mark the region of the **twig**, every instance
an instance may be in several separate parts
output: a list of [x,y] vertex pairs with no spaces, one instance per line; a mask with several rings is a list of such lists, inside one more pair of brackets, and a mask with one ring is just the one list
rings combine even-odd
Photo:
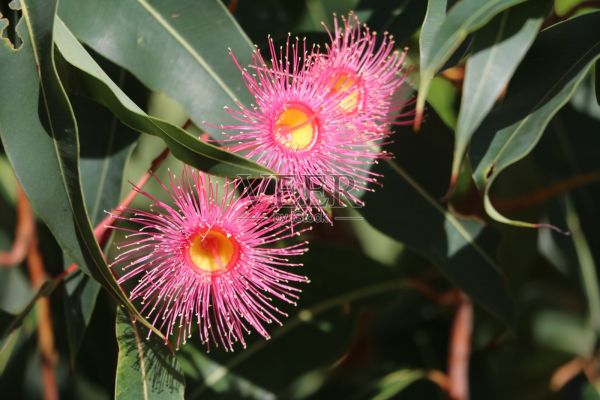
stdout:
[[0,252],[0,266],[11,266],[19,264],[25,259],[34,234],[34,219],[26,195],[21,187],[17,182],[17,192],[18,196],[17,203],[17,222],[15,230],[15,239],[10,251],[6,252]]
[[[119,205],[96,226],[94,230],[94,234],[100,245],[103,246],[108,238],[108,230],[114,223],[118,215],[132,203],[138,192],[134,189],[132,189]],[[170,153],[168,146],[153,160],[150,167],[138,181],[134,186],[141,189],[151,178],[156,170],[164,161]]]
[[[49,297],[42,297],[38,299],[37,307],[38,313],[38,343],[42,364],[42,375],[44,395],[44,400],[54,400],[58,399],[58,391],[55,374],[55,369],[57,362],[57,355],[54,346],[54,338]],[[46,280],[46,275],[43,261],[38,246],[37,240],[34,229],[33,235],[27,256],[27,262],[30,279],[33,288],[38,289]]]
[[[108,239],[109,235],[108,230],[114,223],[118,215],[132,203],[139,191],[132,189],[118,206],[94,228],[94,235],[100,246],[103,247]],[[167,158],[170,153],[168,146],[152,161],[150,167],[138,181],[135,185],[136,188],[140,188],[144,187],[154,174],[154,173]],[[73,263],[56,278],[64,278],[78,269],[77,264]],[[185,123],[183,124],[182,129],[187,129],[192,123],[190,119],[187,119]]]
[[469,298],[465,295],[461,294],[454,320],[449,346],[448,368],[449,388],[448,392],[451,398],[455,400],[469,400],[469,362],[471,347],[471,338],[473,318],[473,313],[472,304]]

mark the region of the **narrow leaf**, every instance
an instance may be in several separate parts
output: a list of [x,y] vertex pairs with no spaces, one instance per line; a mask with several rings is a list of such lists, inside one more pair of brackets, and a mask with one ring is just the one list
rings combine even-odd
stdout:
[[[137,134],[122,124],[106,109],[84,98],[73,98],[72,102],[78,119],[81,145],[81,154],[80,167],[83,191],[87,208],[93,225],[97,224],[105,217],[105,211],[113,209],[119,204],[124,166],[133,148]],[[92,315],[101,286],[86,275],[80,274],[65,282],[66,295],[62,297],[68,321],[66,325],[70,360],[73,365]],[[124,84],[125,74],[122,70],[118,73],[121,79],[120,84]],[[72,261],[68,259],[64,266],[70,266]]]
[[[154,91],[166,93],[183,105],[193,121],[199,124],[206,120],[216,124],[228,120],[228,115],[222,108],[226,105],[232,105],[235,97],[248,104],[250,99],[243,86],[241,75],[228,55],[229,46],[243,65],[250,64],[252,48],[250,41],[220,0],[102,0],[62,0],[59,12],[61,17],[77,37],[105,57],[133,73],[141,82]],[[212,134],[219,134],[219,130],[212,130]]]
[[162,341],[155,337],[146,339],[140,330],[138,324],[132,322],[125,312],[119,308],[117,312],[116,333],[119,350],[115,387],[115,398],[119,400],[134,399],[158,399],[162,400],[173,399],[184,399],[185,380],[175,356]]
[[421,56],[420,77],[420,83],[417,100],[416,111],[418,115],[422,114],[430,83],[434,76],[466,38],[468,34],[483,26],[499,13],[508,8],[525,0],[461,0],[454,5],[448,13],[442,24],[436,30],[430,45],[426,44],[423,48],[424,52]]
[[[446,15],[447,4],[447,0],[429,0],[427,4],[427,8],[424,20],[421,29],[419,39],[419,44],[420,64],[422,69],[425,62],[425,54],[429,53],[436,33],[442,24]],[[419,131],[421,122],[426,96],[418,97],[416,111],[415,128]],[[422,73],[420,79],[421,85],[419,90],[428,93],[433,78],[425,80]]]
[[165,121],[149,116],[130,99],[110,78],[100,67],[71,33],[61,20],[57,18],[55,29],[55,40],[60,53],[68,63],[74,67],[74,72],[79,75],[81,86],[77,88],[87,96],[108,108],[126,125],[137,131],[154,135],[163,139],[176,157],[188,164],[212,174],[224,176],[235,176],[239,174],[258,176],[262,174],[272,174],[270,170],[240,156],[230,153],[210,144],[199,140],[190,133]]
[[506,87],[511,77],[533,42],[547,12],[549,4],[547,0],[533,0],[507,10],[495,18],[486,26],[474,35],[473,54],[467,59],[461,105],[455,136],[455,145],[451,181],[455,181],[459,171],[466,147],[473,133],[491,109],[502,90]]
[[[550,120],[569,100],[595,60],[600,56],[600,12],[594,12],[577,17],[556,25],[542,32],[513,77],[503,104],[486,118],[476,133],[471,144],[471,158],[476,166],[474,176],[477,185],[484,190],[484,203],[486,211],[492,218],[500,222],[517,226],[538,228],[540,224],[512,220],[500,214],[491,202],[489,194],[495,180],[501,172],[530,153],[537,143]],[[582,37],[578,34],[583,31],[587,34]]]

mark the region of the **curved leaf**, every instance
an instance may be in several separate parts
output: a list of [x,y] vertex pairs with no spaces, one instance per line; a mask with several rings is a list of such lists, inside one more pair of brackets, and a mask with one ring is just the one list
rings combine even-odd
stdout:
[[[80,268],[95,278],[148,327],[154,329],[136,310],[115,280],[107,265],[95,239],[87,214],[82,192],[79,173],[79,150],[78,133],[71,106],[58,77],[54,63],[54,48],[52,32],[56,5],[56,1],[32,2],[21,0],[23,17],[17,28],[23,43],[18,52],[11,48],[7,40],[0,47],[0,84],[4,90],[3,103],[0,109],[0,134],[6,152],[32,206],[46,223],[65,252],[79,264]],[[39,114],[41,120],[31,117]]]
[[433,36],[430,43],[421,44],[421,51],[420,82],[416,108],[417,116],[422,114],[430,83],[437,72],[452,55],[470,33],[478,29],[487,23],[497,14],[508,8],[526,0],[461,0],[453,6]]
[[467,145],[473,133],[491,109],[499,95],[510,79],[519,64],[532,44],[547,12],[549,4],[547,0],[533,0],[507,10],[495,18],[486,26],[474,35],[473,54],[467,59],[460,111],[455,136],[455,145],[451,180],[454,181],[458,174]]
[[[488,116],[477,131],[471,144],[471,158],[476,166],[474,176],[477,185],[484,190],[484,203],[486,211],[492,218],[500,222],[522,227],[540,228],[540,224],[512,220],[499,213],[490,200],[490,189],[498,175],[504,170],[530,153],[539,140],[548,123],[560,108],[567,103],[593,63],[600,55],[600,12],[594,12],[577,17],[556,25],[542,32],[515,74],[507,92],[503,107],[499,108]],[[578,34],[583,31],[587,33],[582,37]]]
[[55,40],[60,53],[69,64],[73,66],[81,81],[80,89],[89,97],[110,109],[125,124],[138,131],[154,135],[163,139],[176,157],[188,164],[212,174],[224,176],[234,176],[238,174],[257,176],[261,174],[272,174],[270,170],[240,156],[230,153],[210,144],[200,141],[190,133],[165,121],[149,116],[141,109],[118,87],[85,50],[64,24],[57,18],[55,29]]
[[122,310],[117,309],[116,334],[119,350],[115,387],[115,399],[121,400],[126,399],[142,399],[146,400],[155,399],[165,400],[170,399],[184,399],[185,380],[175,356],[163,342],[154,337],[146,339],[140,331],[138,324],[134,323]]
[[[251,61],[252,46],[248,38],[225,8],[220,0],[113,0],[63,0],[59,12],[61,17],[78,38],[108,59],[132,72],[143,83],[152,90],[165,93],[182,104],[193,121],[200,125],[205,119],[216,125],[230,118],[222,107],[233,104],[234,98],[239,97],[244,103],[249,103],[250,98],[242,82],[241,75],[228,55],[228,46],[244,66]],[[218,129],[211,129],[211,134],[218,135]]]
[[[78,121],[81,146],[80,168],[83,192],[91,221],[94,226],[103,219],[106,210],[114,209],[119,203],[124,166],[133,149],[137,134],[118,122],[115,116],[100,106],[84,98],[71,99]],[[87,275],[79,274],[65,282],[65,295],[63,301],[68,322],[66,326],[71,366],[74,366],[76,357],[92,315],[101,286]],[[122,69],[120,73],[121,85],[126,75]],[[66,259],[65,266],[71,265],[72,261]]]

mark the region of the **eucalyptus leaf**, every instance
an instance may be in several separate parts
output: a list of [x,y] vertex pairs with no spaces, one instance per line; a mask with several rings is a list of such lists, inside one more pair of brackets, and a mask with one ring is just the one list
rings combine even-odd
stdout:
[[116,334],[119,350],[115,386],[115,399],[121,400],[130,399],[155,399],[166,400],[184,399],[185,380],[176,357],[161,340],[154,336],[146,340],[137,323],[135,323],[122,309],[117,309]]
[[[568,102],[594,62],[600,55],[600,12],[593,12],[560,23],[542,32],[517,70],[508,89],[503,105],[489,115],[474,135],[470,150],[471,158],[475,166],[474,179],[478,186],[484,190],[484,204],[487,215],[500,222],[523,227],[540,227],[540,224],[511,220],[496,210],[490,198],[490,190],[495,180],[504,170],[530,153],[539,140],[551,118]],[[588,33],[583,37],[578,36],[582,30]]]
[[115,280],[94,237],[86,209],[80,182],[79,167],[79,149],[78,132],[72,108],[57,74],[54,59],[53,24],[56,6],[56,1],[34,2],[19,1],[24,15],[16,29],[24,44],[16,51],[11,48],[9,42],[3,40],[0,49],[0,83],[5,93],[0,111],[0,137],[17,176],[33,207],[46,223],[65,252],[86,272],[99,282],[147,326],[152,327],[137,312]]
[[425,43],[420,43],[421,49],[420,81],[416,107],[418,116],[422,112],[428,92],[430,83],[438,71],[459,47],[466,38],[468,34],[482,27],[500,12],[526,0],[460,0],[449,11],[441,24],[439,22],[440,6],[436,0],[429,0],[436,3],[436,17],[432,29],[428,30],[427,34],[423,39]]
[[[234,99],[238,98],[245,103],[249,103],[250,97],[244,87],[240,73],[228,55],[229,47],[244,67],[251,62],[252,44],[220,0],[62,0],[59,15],[78,38],[103,56],[133,73],[141,82],[154,91],[164,92],[182,104],[193,121],[199,125],[206,120],[218,125],[230,118],[222,107],[234,105]],[[206,127],[214,135],[219,135],[219,130]]]
[[533,42],[544,19],[548,12],[549,4],[547,0],[533,0],[511,8],[496,17],[487,25],[474,35],[473,53],[467,60],[462,94],[461,107],[456,128],[456,135],[452,172],[452,182],[457,178],[466,147],[473,133],[491,109],[501,92],[505,88],[514,72]]
[[76,88],[90,98],[108,108],[126,125],[140,132],[152,134],[163,139],[176,157],[188,164],[216,175],[227,176],[235,176],[239,174],[255,176],[273,173],[270,170],[240,156],[228,152],[208,143],[199,140],[190,133],[165,121],[149,116],[128,97],[110,78],[98,65],[61,21],[57,19],[55,30],[55,41],[62,56],[71,65],[80,79],[80,86]]

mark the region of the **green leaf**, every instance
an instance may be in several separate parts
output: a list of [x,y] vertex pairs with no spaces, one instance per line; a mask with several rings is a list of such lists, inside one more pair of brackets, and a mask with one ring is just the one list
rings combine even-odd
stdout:
[[8,317],[9,313],[1,312],[5,314],[2,318],[4,322],[9,321],[11,322],[1,325],[2,329],[2,336],[0,336],[0,341],[3,343],[0,352],[2,352],[4,348],[10,341],[12,336],[16,335],[16,331],[23,325],[23,323],[35,306],[38,299],[42,297],[48,297],[60,285],[61,281],[54,279],[49,279],[43,283],[34,296],[22,310],[17,314],[9,318]]
[[401,46],[409,40],[420,27],[425,15],[427,7],[427,3],[422,0],[389,0],[375,1],[361,0],[355,9],[357,14],[362,21],[367,23],[370,28],[378,32],[388,31],[393,36],[395,41]]
[[[234,98],[238,97],[244,103],[249,104],[250,98],[242,82],[241,75],[228,55],[228,47],[232,50],[243,67],[251,62],[252,47],[248,38],[225,8],[220,0],[139,0],[135,1],[107,0],[99,2],[94,0],[63,0],[58,13],[76,36],[100,54],[133,73],[141,82],[154,91],[164,92],[182,104],[193,121],[200,125],[205,119],[216,125],[230,118],[222,107],[233,105]],[[212,134],[219,134],[218,129],[210,129]]]
[[[199,382],[204,381],[214,392],[231,397],[248,399],[267,400],[277,398],[274,394],[265,389],[258,386],[246,379],[230,371],[223,365],[214,361],[197,348],[191,344],[184,347],[178,354],[178,359],[183,371],[187,377],[195,382]],[[206,380],[212,379],[215,383]],[[190,398],[194,398],[193,394]]]
[[125,124],[135,130],[157,136],[163,139],[176,157],[188,164],[212,174],[224,176],[234,176],[240,174],[256,176],[263,174],[272,174],[270,170],[240,156],[225,151],[217,147],[199,140],[190,133],[165,121],[149,116],[128,97],[123,92],[98,65],[62,22],[57,18],[55,29],[55,40],[60,53],[71,66],[80,79],[80,89],[87,96],[108,108]]
[[595,86],[595,91],[597,104],[600,105],[600,62],[596,62],[595,69],[595,74],[594,78]]
[[[475,168],[474,177],[478,186],[484,189],[484,203],[487,214],[497,221],[515,226],[536,228],[543,225],[509,219],[498,212],[490,200],[490,190],[499,174],[511,165],[525,157],[536,145],[550,120],[569,100],[595,60],[600,56],[600,12],[594,12],[577,17],[556,25],[542,32],[513,77],[502,106],[493,112],[485,119],[473,138],[470,152]],[[583,31],[587,33],[583,36],[579,34]]]
[[366,206],[361,213],[375,228],[412,248],[435,265],[456,285],[481,305],[508,324],[512,323],[514,312],[512,302],[507,293],[505,279],[498,270],[494,257],[495,235],[480,222],[459,218],[437,200],[445,194],[451,165],[452,133],[431,109],[428,120],[420,134],[415,136],[407,126],[396,134],[396,141],[387,149],[395,154],[396,160],[378,165],[373,171],[385,175],[382,179],[383,187],[367,194],[364,199]]
[[594,351],[594,346],[596,339],[594,332],[584,319],[576,315],[557,310],[543,310],[535,315],[532,325],[532,332],[537,342],[541,345],[548,348],[553,349],[573,355],[584,357],[589,357]]
[[547,13],[549,4],[547,0],[533,0],[507,10],[495,18],[487,25],[475,34],[473,44],[473,54],[467,59],[460,111],[457,124],[452,173],[452,178],[457,177],[467,145],[473,133],[491,109],[502,90],[508,83],[512,75],[532,44]]
[[[4,371],[16,346],[19,337],[20,329],[18,328],[11,332],[7,335],[3,335],[0,341],[0,373],[1,375]],[[8,313],[3,310],[0,310],[0,329],[5,330],[10,324],[12,320],[14,320],[15,316]]]
[[421,44],[420,84],[418,93],[416,109],[418,114],[422,113],[430,83],[434,76],[466,38],[468,34],[482,27],[497,14],[510,7],[525,0],[461,0],[454,5],[439,25],[439,15],[436,19],[437,30],[434,26],[425,36],[425,43]]
[[456,122],[457,118],[455,105],[457,97],[457,89],[451,82],[441,77],[435,77],[431,82],[430,89],[427,100],[430,105],[449,128],[454,129],[456,126]]
[[[132,150],[137,134],[118,122],[115,116],[102,107],[83,98],[74,98],[72,101],[79,123],[81,150],[80,170],[85,201],[93,225],[97,225],[105,216],[105,211],[114,209],[119,202],[124,166]],[[66,294],[63,298],[66,315],[66,324],[70,360],[73,367],[79,349],[92,315],[100,288],[99,284],[85,275],[79,274],[66,282],[65,287]],[[121,69],[120,76],[122,85],[126,75]],[[72,261],[67,261],[65,267],[70,265]]]
[[582,229],[579,216],[573,205],[571,200],[567,197],[567,207],[566,214],[567,224],[572,237],[580,267],[582,284],[586,296],[588,308],[588,322],[591,328],[595,330],[597,334],[600,333],[600,290],[598,280],[597,269],[591,249]]
[[130,399],[184,399],[185,380],[175,356],[161,340],[154,336],[146,339],[141,332],[137,323],[133,323],[123,310],[117,309],[116,334],[119,350],[115,386],[115,398],[119,400]]
[[416,370],[405,369],[393,372],[383,377],[378,383],[378,394],[371,399],[375,400],[386,400],[392,398],[416,381],[426,377],[426,372],[421,370]]
[[427,8],[421,29],[419,39],[419,45],[420,63],[422,66],[426,62],[425,55],[429,53],[434,41],[435,35],[436,33],[442,25],[446,16],[447,2],[446,0],[429,0],[427,4]]
[[[71,106],[60,81],[54,63],[54,48],[52,32],[56,5],[55,1],[30,3],[26,0],[21,2],[23,17],[16,29],[23,42],[18,51],[13,50],[8,41],[3,40],[0,49],[0,83],[4,92],[3,101],[0,107],[0,137],[17,176],[33,207],[48,226],[65,252],[76,261],[80,268],[94,277],[147,326],[152,329],[150,324],[137,312],[115,280],[107,265],[94,237],[87,214],[80,183],[79,168],[79,152],[78,132]],[[41,120],[33,116],[40,115]]]

